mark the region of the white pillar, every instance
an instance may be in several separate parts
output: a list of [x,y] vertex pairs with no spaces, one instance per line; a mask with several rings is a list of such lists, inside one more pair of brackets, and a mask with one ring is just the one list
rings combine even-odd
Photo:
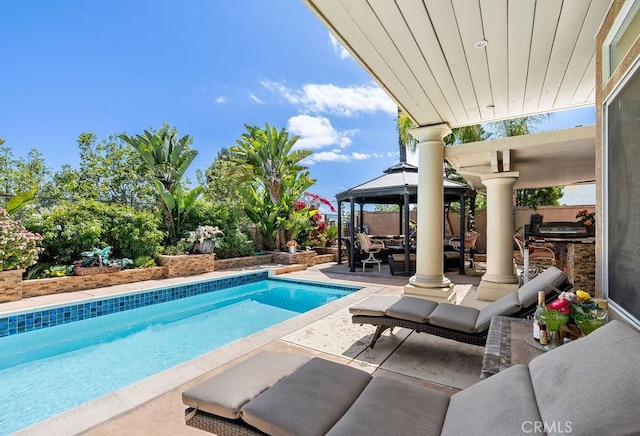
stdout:
[[417,241],[416,254],[416,272],[404,289],[404,294],[419,297],[442,297],[449,298],[453,294],[454,286],[443,274],[443,234],[444,230],[443,217],[444,191],[443,174],[444,152],[444,137],[452,131],[445,123],[436,126],[422,127],[414,129],[410,132],[418,141],[417,148],[419,160],[418,169]]
[[484,300],[495,300],[518,288],[518,279],[513,268],[513,246],[514,242],[513,213],[513,187],[519,176],[519,172],[504,172],[483,176],[482,181],[487,188],[487,254],[486,265],[487,269],[478,287],[477,298]]

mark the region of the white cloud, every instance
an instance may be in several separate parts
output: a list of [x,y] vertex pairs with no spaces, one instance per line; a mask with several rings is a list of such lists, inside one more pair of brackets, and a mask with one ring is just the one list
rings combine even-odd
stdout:
[[227,102],[227,98],[223,96],[219,96],[213,101],[216,103],[220,104],[225,103]]
[[288,88],[286,84],[264,80],[261,84],[266,88],[277,93],[288,102],[298,105],[304,112],[327,113],[350,116],[360,113],[371,113],[380,111],[392,114],[397,113],[397,106],[384,92],[381,88],[374,84],[345,87],[341,87],[331,84],[306,84],[299,90]]
[[330,33],[329,32],[329,37],[331,45],[335,54],[341,59],[346,59],[352,56],[349,53],[339,41]]
[[250,93],[249,96],[250,99],[259,104],[265,104],[265,102],[257,97],[257,96],[252,93]]
[[331,124],[330,120],[324,117],[316,117],[308,115],[299,115],[288,119],[287,130],[296,135],[301,136],[296,145],[296,149],[309,149],[314,150],[332,146],[337,146],[341,148],[348,147],[351,143],[351,137],[357,132],[352,130],[348,131],[337,131]]
[[343,154],[340,150],[336,151],[332,151],[317,152],[303,160],[302,164],[308,165],[312,165],[319,162],[349,162],[353,160],[363,160],[380,157],[378,154],[371,154],[359,153],[355,152],[348,154]]

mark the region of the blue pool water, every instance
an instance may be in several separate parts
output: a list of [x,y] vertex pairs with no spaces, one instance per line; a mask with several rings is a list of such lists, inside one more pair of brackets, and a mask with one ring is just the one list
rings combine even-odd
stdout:
[[100,316],[0,337],[0,436],[9,433],[103,395],[273,325],[351,293],[358,288],[316,285],[280,279],[256,282]]

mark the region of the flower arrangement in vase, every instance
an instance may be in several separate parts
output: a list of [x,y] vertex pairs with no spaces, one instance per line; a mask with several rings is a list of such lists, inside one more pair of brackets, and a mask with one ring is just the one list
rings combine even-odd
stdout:
[[295,240],[290,240],[288,241],[287,241],[286,245],[288,248],[289,253],[295,253],[297,248],[298,244]]
[[205,225],[197,227],[194,231],[189,232],[187,240],[193,244],[193,252],[202,254],[209,253],[213,253],[214,249],[220,248],[220,241],[215,237],[218,235],[224,235],[224,233],[216,226]]

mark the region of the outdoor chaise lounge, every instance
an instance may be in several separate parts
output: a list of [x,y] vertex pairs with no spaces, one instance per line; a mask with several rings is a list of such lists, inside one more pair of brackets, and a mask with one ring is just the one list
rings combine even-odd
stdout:
[[636,364],[640,351],[640,333],[620,321],[612,321],[591,334],[534,358],[529,364],[510,367],[451,396],[428,388],[379,375],[372,376],[363,370],[317,358],[310,359],[286,353],[262,352],[186,391],[182,395],[186,409],[186,424],[221,436],[242,434],[375,436],[380,435],[516,435],[520,434],[575,435],[631,435],[640,432],[640,415],[632,410],[640,401],[640,365]]
[[556,267],[551,267],[512,293],[508,294],[480,310],[474,308],[446,303],[440,303],[430,300],[405,296],[373,295],[349,308],[354,324],[373,324],[377,328],[370,344],[371,348],[385,330],[401,327],[432,334],[461,342],[484,346],[491,318],[496,315],[522,317],[529,315],[535,310],[538,291],[545,291],[548,301],[554,298],[556,292],[570,289],[572,287],[565,274]]

